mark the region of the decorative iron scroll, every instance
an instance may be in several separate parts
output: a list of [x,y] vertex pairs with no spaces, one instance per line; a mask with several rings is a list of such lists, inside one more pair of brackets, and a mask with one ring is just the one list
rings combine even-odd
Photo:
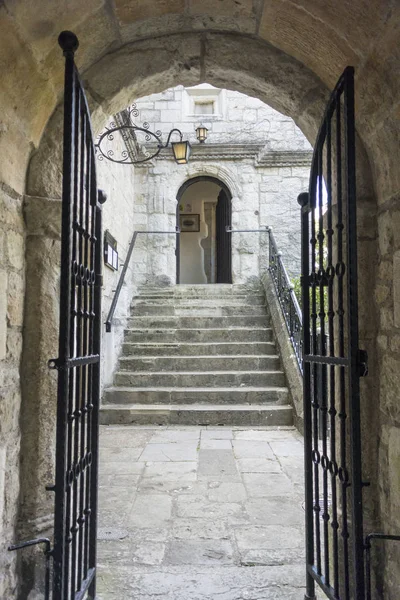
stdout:
[[[162,134],[159,129],[155,133],[150,130],[150,124],[146,121],[140,127],[134,122],[134,118],[138,117],[139,113],[136,103],[132,103],[129,107],[115,116],[115,121],[111,121],[104,131],[98,136],[95,148],[97,156],[100,161],[106,158],[114,162],[122,164],[136,164],[150,160],[158,155],[164,146],[161,138]],[[115,136],[120,134],[123,142],[122,147],[119,151],[116,144]]]
[[275,288],[289,335],[301,373],[303,372],[303,366],[302,315],[298,300],[282,259],[281,253],[278,250],[274,236],[271,228],[268,228],[269,236],[269,272],[274,283]]
[[101,209],[96,182],[95,153],[89,112],[85,96],[74,61],[74,54],[78,47],[78,40],[73,33],[65,31],[59,35],[59,42],[65,57],[64,128],[60,303],[59,357],[49,361],[49,367],[58,370],[56,451],[55,508],[53,562],[53,600],[76,600],[84,598],[95,599],[96,583],[97,494],[98,476],[98,416],[100,396],[100,351],[102,240]]

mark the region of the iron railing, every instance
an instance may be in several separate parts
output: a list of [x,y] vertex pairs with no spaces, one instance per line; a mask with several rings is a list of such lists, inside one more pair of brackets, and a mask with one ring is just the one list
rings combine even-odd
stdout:
[[278,250],[276,242],[271,228],[267,228],[269,235],[269,267],[268,269],[274,285],[285,322],[301,374],[303,371],[303,344],[302,339],[303,329],[302,312],[292,284],[282,259],[282,253]]
[[144,235],[155,234],[172,234],[176,235],[180,233],[179,227],[176,227],[175,230],[169,231],[134,231],[133,236],[130,243],[128,251],[114,295],[109,311],[106,321],[106,331],[111,332],[112,321],[118,302],[120,294],[125,278],[136,242],[137,236],[140,234]]

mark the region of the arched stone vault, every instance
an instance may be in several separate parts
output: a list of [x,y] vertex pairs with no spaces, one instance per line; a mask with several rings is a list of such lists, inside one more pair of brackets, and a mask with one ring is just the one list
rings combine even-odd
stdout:
[[[362,338],[370,351],[370,380],[364,385],[366,430],[370,437],[369,422],[379,423],[380,429],[366,447],[373,480],[376,450],[379,446],[380,478],[371,491],[375,496],[375,509],[387,530],[400,526],[400,516],[394,493],[388,484],[396,470],[396,448],[400,448],[400,416],[396,392],[398,388],[400,323],[399,293],[393,280],[400,250],[398,198],[400,190],[399,148],[400,144],[400,44],[400,4],[395,0],[357,0],[340,3],[333,0],[102,0],[62,2],[7,0],[0,6],[0,62],[2,74],[0,85],[0,225],[24,233],[31,240],[38,235],[54,241],[42,241],[48,250],[58,245],[58,233],[48,234],[47,224],[36,221],[33,199],[27,201],[25,231],[20,205],[21,194],[51,198],[60,196],[60,109],[63,81],[63,61],[56,37],[62,29],[71,29],[79,36],[81,45],[76,57],[87,89],[96,131],[100,131],[108,114],[124,107],[133,98],[156,92],[177,84],[192,85],[205,81],[219,87],[231,88],[257,97],[293,119],[313,144],[327,95],[346,64],[356,67],[356,105],[359,169],[358,186],[361,278],[368,281],[368,293],[360,293]],[[19,386],[14,379],[7,389],[8,408],[0,410],[0,454],[5,447],[7,461],[18,454]],[[11,462],[3,522],[8,533],[14,521],[18,487],[18,463]],[[8,568],[4,596],[9,597],[16,584],[9,558],[2,560]],[[8,329],[22,337],[22,323],[12,313],[7,320]],[[23,289],[24,278],[9,259],[5,266]],[[20,354],[14,348],[12,358],[18,364]],[[15,281],[9,296],[15,302]],[[393,591],[399,583],[392,575]],[[380,318],[374,317],[374,301]],[[380,509],[378,499],[379,487],[382,491]],[[25,248],[21,234],[21,252]]]

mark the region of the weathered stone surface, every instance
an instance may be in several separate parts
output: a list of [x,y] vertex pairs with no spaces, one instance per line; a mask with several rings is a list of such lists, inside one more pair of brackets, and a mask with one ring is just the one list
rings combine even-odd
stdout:
[[[175,464],[179,468],[189,463],[155,463],[146,467],[157,467],[160,479],[153,483],[152,476],[126,482],[126,486],[121,488],[102,486],[100,492],[100,523],[112,529],[125,528],[125,534],[121,539],[99,542],[99,597],[108,600],[119,597],[134,598],[136,586],[131,583],[137,579],[141,597],[153,598],[160,584],[160,593],[176,598],[187,598],[188,590],[193,590],[193,597],[208,600],[222,594],[230,600],[237,600],[251,593],[253,598],[295,599],[294,591],[300,589],[304,582],[298,575],[297,568],[304,564],[303,511],[297,508],[298,498],[291,488],[280,498],[255,498],[251,494],[248,500],[242,480],[232,482],[223,480],[226,463],[219,460],[220,474],[218,479],[190,481],[171,480],[171,467]],[[170,445],[181,444],[193,439],[193,435],[200,439],[208,433],[220,436],[225,430],[198,428],[163,428],[156,432],[143,428],[142,433],[142,448],[149,446],[147,434],[152,433],[156,439]],[[276,431],[261,429],[253,432],[234,428],[226,431],[232,437],[243,436],[243,443],[252,444],[255,435],[282,440],[283,434],[289,446],[297,442],[294,430]],[[129,434],[122,429],[127,450],[130,446],[129,437],[137,435],[138,429],[131,428]],[[278,453],[285,448],[278,446],[273,461],[280,469],[279,461],[285,458]],[[107,429],[101,429],[101,451],[109,449],[102,445],[103,433],[106,443],[109,436]],[[255,583],[263,572],[266,578],[261,586]],[[285,575],[279,570],[272,571],[279,565],[286,565]],[[223,451],[216,449],[205,451],[219,455]],[[250,570],[252,584],[245,578]],[[188,567],[191,574],[189,583],[186,577]],[[231,569],[229,578],[225,578],[226,569]],[[285,596],[279,596],[279,590],[285,590]],[[185,580],[187,585],[184,592],[182,585]],[[115,436],[118,437],[118,428],[114,428]],[[263,473],[267,481],[271,475]],[[113,580],[118,569],[119,577]],[[162,573],[163,584],[158,580]],[[268,576],[265,565],[269,565]]]
[[233,563],[233,550],[229,541],[225,540],[172,540],[167,546],[165,554],[165,565],[212,565],[223,564],[227,565]]
[[239,481],[240,479],[231,450],[199,450],[199,462],[198,473],[199,479],[230,481]]
[[260,441],[235,440],[232,442],[234,453],[236,458],[258,458],[265,457],[263,458],[273,459],[273,453],[270,446],[268,442]]
[[7,317],[11,326],[22,326],[23,322],[24,298],[25,285],[23,275],[14,272],[10,272],[8,278],[8,285],[7,290],[8,294]]
[[184,481],[184,482],[191,481],[196,481],[197,463],[195,462],[178,462],[156,463],[150,463],[147,463],[142,477],[153,483],[157,483],[166,479],[172,479],[177,482]]
[[155,4],[150,4],[144,0],[136,0],[132,1],[120,0],[116,0],[116,10],[117,16],[121,22],[123,24],[152,17],[160,16],[169,13],[176,13],[181,12],[184,8],[185,4],[184,0],[159,0]]
[[195,439],[194,441],[159,444],[152,443],[148,444],[140,456],[139,461],[142,462],[159,462],[184,461],[195,461],[197,457],[197,442]]
[[1,270],[0,273],[0,360],[3,360],[5,358],[7,349],[7,322],[6,318],[7,308],[7,288],[8,276],[6,270]]
[[160,495],[142,494],[137,496],[134,502],[128,518],[129,527],[133,527],[141,529],[146,528],[151,528],[164,527],[171,518],[172,501],[170,497],[166,495],[162,496]]

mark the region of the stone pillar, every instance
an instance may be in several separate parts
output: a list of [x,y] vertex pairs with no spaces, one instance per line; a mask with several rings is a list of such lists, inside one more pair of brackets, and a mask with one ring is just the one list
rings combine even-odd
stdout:
[[[54,494],[46,490],[45,486],[54,484],[57,383],[56,371],[48,370],[47,361],[58,356],[60,243],[61,231],[61,200],[26,196],[24,202],[24,212],[26,224],[26,294],[23,347],[21,370],[22,394],[21,419],[21,461],[19,539],[27,539],[52,534],[54,507]],[[27,597],[32,588],[40,589],[44,566],[44,559],[41,549],[20,552],[22,576],[23,597]]]

